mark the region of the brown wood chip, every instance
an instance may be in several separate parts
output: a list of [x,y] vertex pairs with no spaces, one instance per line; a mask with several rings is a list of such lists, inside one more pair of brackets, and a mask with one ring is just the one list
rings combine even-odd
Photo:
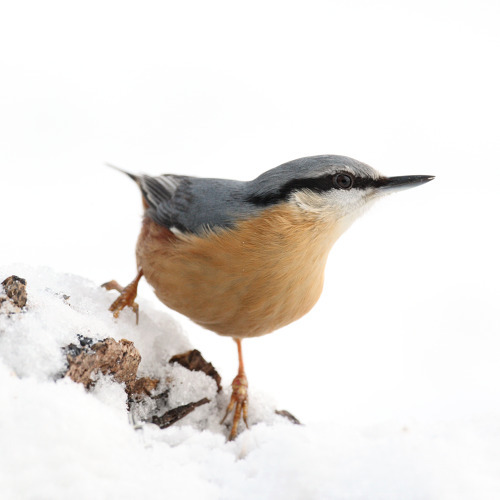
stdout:
[[25,306],[27,302],[26,280],[17,276],[13,275],[4,280],[1,284],[0,289],[0,313],[12,314],[22,312],[22,310]]
[[148,377],[138,378],[132,385],[131,388],[131,394],[138,396],[145,395],[151,396],[151,392],[155,390],[159,383],[159,379],[152,379]]
[[275,413],[281,416],[286,418],[292,422],[294,424],[298,425],[302,425],[300,421],[294,416],[289,412],[286,410],[276,410]]
[[159,385],[159,380],[146,377],[137,379],[137,372],[141,357],[139,352],[132,342],[124,339],[118,342],[110,338],[92,344],[92,339],[80,337],[80,347],[73,344],[67,347],[66,351],[69,367],[65,374],[74,381],[82,384],[88,389],[94,384],[96,374],[100,372],[106,375],[112,375],[116,381],[125,383],[127,393],[131,396],[140,396],[149,395]]
[[192,402],[178,407],[170,410],[165,413],[159,417],[153,415],[152,422],[157,425],[162,429],[166,428],[183,418],[190,413],[197,407],[205,404],[210,402],[209,398],[204,398],[196,402]]
[[118,342],[111,338],[108,338],[103,341],[94,344],[74,357],[73,358],[69,352],[67,356],[69,367],[65,375],[69,377],[76,382],[82,383],[87,388],[93,385],[95,376],[99,371],[105,375],[112,375],[119,382],[124,382],[129,392],[136,380],[137,371],[141,358],[140,354],[132,342],[123,339]]

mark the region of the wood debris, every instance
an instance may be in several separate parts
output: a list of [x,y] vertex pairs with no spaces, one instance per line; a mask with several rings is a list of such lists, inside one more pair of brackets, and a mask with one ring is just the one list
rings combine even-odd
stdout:
[[3,281],[0,286],[0,313],[7,314],[13,314],[20,313],[26,305],[27,299],[26,280],[17,276],[13,275]]
[[159,417],[154,415],[152,418],[152,422],[157,425],[162,429],[166,428],[183,418],[194,410],[195,408],[210,402],[209,398],[204,398],[196,402],[192,402],[178,407],[170,410],[165,413]]
[[301,423],[296,417],[286,410],[275,410],[275,412],[276,414],[288,419],[288,420],[294,424],[298,425],[302,425]]
[[94,385],[96,377],[99,372],[105,375],[112,375],[116,381],[123,383],[129,396],[148,395],[155,389],[160,381],[154,379],[144,378],[137,379],[137,372],[141,358],[140,353],[131,341],[123,339],[118,342],[110,338],[92,344],[92,340],[82,337],[79,346],[71,344],[66,350],[69,367],[65,375],[78,383],[82,383],[87,389]]

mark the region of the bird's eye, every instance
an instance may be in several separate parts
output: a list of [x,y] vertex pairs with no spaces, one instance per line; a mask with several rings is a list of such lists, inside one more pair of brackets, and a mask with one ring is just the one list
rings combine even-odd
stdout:
[[335,175],[333,179],[333,183],[336,188],[343,189],[349,189],[352,187],[353,183],[353,178],[351,175],[344,173],[340,173]]

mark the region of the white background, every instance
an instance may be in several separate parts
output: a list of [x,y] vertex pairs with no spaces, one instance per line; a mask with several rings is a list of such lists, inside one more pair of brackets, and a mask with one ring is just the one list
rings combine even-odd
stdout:
[[[326,153],[349,155],[390,175],[435,174],[433,183],[385,199],[350,229],[334,247],[328,264],[324,294],[309,316],[273,335],[243,342],[250,386],[266,392],[303,421],[362,422],[459,419],[500,413],[498,352],[500,347],[498,244],[500,4],[477,0],[414,2],[327,1],[289,2],[167,2],[89,1],[3,2],[0,15],[0,148],[1,200],[0,263],[24,262],[82,275],[98,283],[114,278],[125,285],[135,275],[134,247],[141,219],[140,195],[131,180],[103,166],[107,161],[132,171],[249,179],[274,166],[297,157]],[[233,343],[182,320],[191,340],[220,371],[227,386],[236,372],[236,351]],[[150,296],[152,292],[142,282],[139,295]]]

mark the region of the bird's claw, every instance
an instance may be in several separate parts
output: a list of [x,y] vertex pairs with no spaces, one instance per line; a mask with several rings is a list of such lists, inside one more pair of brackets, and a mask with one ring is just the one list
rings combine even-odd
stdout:
[[126,307],[131,307],[136,315],[136,325],[139,321],[139,306],[135,301],[137,294],[138,281],[142,275],[142,270],[135,279],[130,284],[125,287],[123,287],[113,280],[100,285],[108,290],[117,290],[120,294],[117,299],[113,302],[109,308],[115,318],[118,318],[121,311]]
[[239,422],[243,415],[243,420],[247,428],[249,427],[247,422],[248,410],[248,382],[245,373],[238,373],[232,383],[232,388],[233,390],[230,401],[227,407],[225,414],[220,423],[223,423],[230,412],[234,409],[233,424],[228,439],[230,441],[234,440],[236,436]]
[[139,306],[134,300],[135,296],[126,293],[126,287],[123,292],[121,292],[118,298],[113,302],[109,308],[109,311],[113,312],[113,317],[118,318],[121,311],[126,307],[131,307],[133,311],[136,315],[136,325],[139,321]]

